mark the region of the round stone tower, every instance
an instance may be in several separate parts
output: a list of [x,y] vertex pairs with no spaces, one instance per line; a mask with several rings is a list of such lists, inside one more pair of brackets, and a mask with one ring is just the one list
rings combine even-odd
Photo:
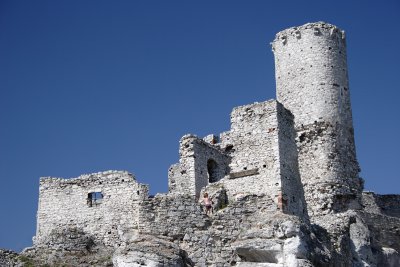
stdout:
[[342,211],[351,208],[357,208],[359,196],[362,189],[362,180],[358,177],[359,167],[356,158],[349,89],[346,55],[345,33],[333,25],[322,22],[317,22],[287,29],[276,34],[272,47],[275,57],[275,66],[277,93],[277,100],[283,104],[294,116],[297,138],[299,166],[301,177],[310,216]]

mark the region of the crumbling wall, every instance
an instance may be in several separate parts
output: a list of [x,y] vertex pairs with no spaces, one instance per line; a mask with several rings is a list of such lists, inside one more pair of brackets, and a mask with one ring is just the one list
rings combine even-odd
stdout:
[[[140,202],[148,196],[148,186],[137,183],[133,175],[127,172],[119,171],[108,171],[99,173],[85,175],[72,179],[68,179],[52,178],[48,177],[40,179],[39,198],[39,203],[37,217],[37,230],[35,240],[35,245],[38,246],[47,242],[53,230],[70,229],[76,229],[92,236],[95,242],[111,246],[114,246],[130,239],[132,234],[134,234],[138,227],[138,214]],[[98,199],[91,199],[89,194],[96,192]]]
[[[240,262],[244,264],[248,262],[261,262],[278,263],[284,266],[294,266],[292,261],[285,264],[286,259],[293,258],[293,261],[306,258],[308,252],[306,251],[307,243],[300,230],[302,223],[298,217],[284,214],[278,209],[273,199],[265,195],[249,195],[232,202],[227,206],[214,211],[210,216],[205,215],[193,196],[181,194],[158,194],[153,198],[144,201],[140,209],[139,235],[152,236],[169,240],[177,245],[187,253],[187,258],[196,266],[234,266]],[[246,250],[257,242],[262,243],[262,248],[257,248],[260,256],[252,259]],[[268,260],[264,255],[269,255]]]
[[378,214],[366,212],[360,212],[359,214],[363,219],[368,227],[370,234],[370,246],[373,252],[374,252],[374,256],[378,266],[399,266],[400,262],[400,218],[382,215],[383,214]]
[[5,267],[23,266],[23,262],[21,262],[18,258],[18,253],[8,250],[0,249],[0,266]]
[[297,147],[295,141],[295,133],[293,123],[293,116],[281,104],[274,100],[252,104],[234,108],[231,114],[231,130],[220,135],[220,141],[217,145],[231,157],[230,174],[221,181],[221,185],[226,189],[229,199],[250,194],[266,194],[275,200],[276,204],[282,211],[302,216],[306,213],[304,199],[298,169]]
[[220,134],[220,142],[218,145],[231,156],[230,171],[229,177],[223,180],[224,185],[230,198],[238,195],[263,193],[268,194],[272,199],[281,190],[278,135],[277,102],[273,100],[247,105],[234,108],[231,114],[231,131]]
[[360,191],[363,186],[362,180],[358,176],[358,170],[354,168],[358,165],[354,157],[343,157],[348,152],[345,148],[341,148],[338,144],[340,127],[326,122],[317,122],[310,125],[298,128],[297,144],[298,148],[299,168],[302,182],[304,187],[305,195],[310,215],[320,215],[327,214],[331,212],[339,212],[349,209],[360,209]]
[[184,193],[193,195],[198,197],[201,189],[209,184],[220,180],[229,173],[229,167],[230,157],[211,143],[209,143],[193,135],[186,135],[181,138],[179,151],[180,155],[180,160],[179,164],[172,165],[169,170],[169,193]]
[[[217,266],[231,266],[241,261],[247,261],[238,257],[234,242],[242,238],[253,238],[258,237],[272,240],[276,238],[274,229],[275,223],[268,224],[269,219],[273,220],[273,218],[278,219],[280,213],[277,209],[273,200],[267,196],[248,195],[235,201],[233,201],[226,207],[220,210],[215,210],[213,215],[210,218],[210,226],[205,229],[187,229],[181,247],[188,252],[188,256],[199,266],[205,266],[213,264]],[[262,232],[269,234],[263,235],[254,234],[261,229]]]
[[400,195],[389,194],[387,195],[382,195],[376,194],[372,192],[363,192],[362,197],[363,210],[367,212],[376,214],[380,214],[388,216],[400,218]]
[[146,199],[139,208],[139,234],[146,234],[169,237],[175,240],[182,240],[188,228],[197,229],[195,228],[206,229],[210,224],[210,220],[204,213],[200,206],[197,202],[195,196],[187,194],[158,194],[153,198]]

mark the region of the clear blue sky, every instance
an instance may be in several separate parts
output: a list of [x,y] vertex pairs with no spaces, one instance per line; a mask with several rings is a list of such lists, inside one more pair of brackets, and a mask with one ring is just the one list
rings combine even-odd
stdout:
[[135,174],[140,182],[150,184],[152,193],[167,191],[167,171],[170,165],[178,161],[178,141],[183,134],[192,133],[202,136],[229,130],[229,113],[236,106],[275,98],[275,87],[273,57],[269,43],[274,39],[275,33],[288,27],[321,20],[334,24],[346,30],[349,72],[357,151],[366,189],[383,194],[400,193],[399,166],[400,143],[399,139],[400,59],[400,1],[132,1],[36,1],[0,0],[0,247],[18,250],[31,245],[31,237],[35,234],[39,176],[76,177],[81,174],[110,170],[127,170]]

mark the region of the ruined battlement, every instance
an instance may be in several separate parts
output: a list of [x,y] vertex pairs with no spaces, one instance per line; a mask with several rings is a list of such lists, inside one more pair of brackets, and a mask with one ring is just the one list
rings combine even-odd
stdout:
[[34,243],[39,246],[46,243],[49,236],[51,236],[52,231],[65,228],[76,228],[81,229],[85,232],[93,235],[95,240],[102,243],[110,245],[123,239],[123,232],[137,229],[138,206],[141,201],[148,197],[148,186],[137,182],[135,177],[131,174],[125,171],[107,171],[96,173],[83,175],[76,178],[68,179],[45,177],[40,179],[39,200],[37,218],[37,231],[34,239]]
[[[338,41],[345,39],[345,32],[334,25],[320,21],[321,22],[309,23],[300,26],[288,28],[277,33],[272,43],[274,50],[274,44],[279,42],[285,45],[288,41],[288,39],[294,38],[297,39],[301,39],[303,34],[313,34],[317,36],[321,35],[325,35],[329,34],[330,37],[334,38],[338,38]],[[341,44],[345,45],[345,41]]]
[[110,183],[118,181],[120,178],[122,183],[126,180],[124,179],[136,181],[136,177],[132,174],[126,171],[110,170],[109,171],[87,174],[80,175],[79,177],[65,179],[67,178],[53,177],[40,177],[40,186],[63,186],[74,185],[74,184],[78,185],[82,185],[86,184],[88,185],[92,185],[92,183],[97,182],[100,186],[103,182]]

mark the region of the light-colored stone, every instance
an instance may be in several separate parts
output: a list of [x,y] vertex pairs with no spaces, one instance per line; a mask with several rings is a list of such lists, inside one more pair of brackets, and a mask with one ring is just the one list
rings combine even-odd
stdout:
[[[278,33],[272,45],[275,57],[277,88],[277,99],[236,107],[231,114],[231,129],[218,135],[210,134],[203,138],[190,134],[183,136],[179,144],[179,162],[171,166],[168,172],[169,193],[148,196],[148,186],[138,183],[133,175],[123,171],[112,171],[83,175],[77,178],[65,179],[47,177],[40,180],[37,230],[33,248],[24,251],[21,255],[32,260],[35,265],[104,266],[131,267],[136,266],[267,266],[271,267],[346,266],[400,266],[400,195],[381,196],[368,192],[362,193],[363,186],[356,157],[347,70],[345,34],[335,26],[321,21],[287,29]],[[0,250],[0,264],[20,264],[16,254]],[[205,214],[201,202],[201,197],[207,191],[213,202],[213,213]]]

